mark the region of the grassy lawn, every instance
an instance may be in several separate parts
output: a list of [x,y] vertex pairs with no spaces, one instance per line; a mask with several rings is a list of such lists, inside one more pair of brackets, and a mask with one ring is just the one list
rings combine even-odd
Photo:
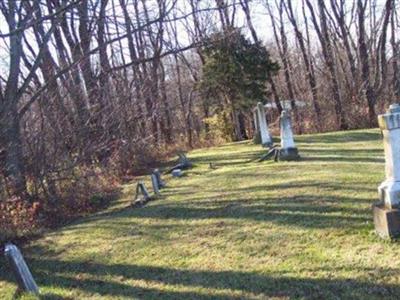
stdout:
[[[371,204],[377,200],[377,187],[384,178],[383,148],[379,130],[364,130],[296,137],[302,160],[298,162],[255,162],[266,151],[248,142],[227,144],[219,147],[194,151],[188,155],[197,166],[180,179],[165,178],[169,187],[162,191],[162,197],[142,208],[128,208],[134,193],[135,184],[124,186],[124,195],[107,210],[50,233],[26,246],[23,251],[45,299],[316,299],[400,299],[400,248],[397,242],[384,241],[375,236],[372,220]],[[0,257],[0,299],[11,299],[16,289],[12,276]],[[217,168],[209,169],[208,162],[213,162]]]

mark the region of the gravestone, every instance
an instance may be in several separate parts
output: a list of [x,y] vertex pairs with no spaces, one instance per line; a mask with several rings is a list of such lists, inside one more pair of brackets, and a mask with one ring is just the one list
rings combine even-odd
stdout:
[[161,171],[160,173],[159,169],[155,169],[153,172],[153,175],[154,173],[157,179],[158,185],[160,189],[166,187],[166,185],[164,181],[162,180],[161,175]]
[[172,172],[172,176],[175,177],[180,177],[184,174],[182,174],[182,170],[180,169],[174,169]]
[[159,189],[159,185],[157,177],[154,173],[153,175],[152,173],[151,178],[153,190],[156,195],[159,195],[160,193]]
[[284,110],[281,112],[280,123],[281,147],[279,155],[279,160],[296,160],[300,158],[294,140],[290,114],[288,111]]
[[148,202],[151,198],[143,182],[138,182],[136,189],[136,192],[133,204],[135,206],[141,206]]
[[385,158],[385,168],[386,180],[382,182],[378,189],[379,197],[379,201],[373,205],[373,211],[375,228],[378,235],[385,238],[391,238],[400,236],[400,151],[400,104],[391,104],[386,114],[379,115],[378,118],[379,126],[383,134],[383,138]]
[[190,167],[192,167],[192,163],[190,161],[187,157],[186,154],[182,153],[179,153],[178,155],[179,159],[178,160],[178,165],[179,163],[182,167],[182,169],[192,168]]
[[192,163],[187,157],[184,153],[179,153],[178,156],[178,163],[173,167],[169,169],[166,173],[170,173],[174,171],[176,169],[187,169],[192,167],[193,165]]
[[18,284],[19,290],[30,293],[38,294],[39,290],[37,285],[23,257],[20,251],[14,244],[8,243],[5,247],[4,253],[11,267]]
[[257,113],[258,117],[260,134],[261,138],[261,143],[263,147],[271,147],[273,144],[272,138],[269,132],[267,123],[266,118],[264,105],[260,102],[257,105]]
[[209,169],[213,169],[211,170],[217,169],[217,165],[216,167],[215,163],[210,162],[209,165]]

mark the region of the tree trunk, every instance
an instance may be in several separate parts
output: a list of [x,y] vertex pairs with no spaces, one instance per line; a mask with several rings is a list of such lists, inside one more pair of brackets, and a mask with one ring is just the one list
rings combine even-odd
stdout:
[[306,71],[306,76],[308,80],[311,89],[312,97],[312,102],[316,119],[316,126],[317,130],[321,130],[322,128],[321,110],[318,101],[317,89],[317,85],[315,76],[313,68],[308,54],[306,48],[304,41],[304,38],[298,27],[293,11],[291,0],[288,1],[286,8],[287,14],[292,25],[294,29],[296,38],[300,48],[302,56]]
[[1,119],[1,142],[5,149],[5,171],[7,180],[12,193],[21,197],[25,200],[28,195],[25,174],[24,162],[22,148],[22,144],[19,121],[17,110],[15,106],[13,105],[4,108],[5,109],[0,117]]
[[[18,110],[18,102],[20,98],[18,96],[18,86],[20,74],[20,64],[23,51],[22,44],[22,38],[23,32],[17,31],[9,36],[10,64],[9,69],[9,73],[6,84],[4,94],[1,98],[0,115],[0,139],[1,143],[4,147],[6,176],[11,188],[11,192],[21,197],[25,200],[28,194],[25,175],[20,128]],[[14,32],[17,28],[16,16],[18,8],[16,7],[17,3],[11,0],[8,4],[8,9],[7,21],[10,32]]]
[[164,125],[163,126],[163,135],[165,136],[165,140],[168,144],[172,142],[172,124],[170,110],[169,103],[167,97],[165,74],[165,68],[163,63],[161,63],[160,68],[161,72],[160,85],[161,99],[163,107],[163,112],[164,116],[162,117]]
[[237,141],[242,141],[243,139],[242,133],[241,126],[239,119],[239,113],[234,108],[232,104],[232,106],[231,117],[234,128],[234,133],[233,135],[234,139],[232,140]]
[[361,0],[357,0],[358,29],[358,49],[360,58],[361,66],[361,75],[366,98],[368,106],[369,124],[372,128],[377,126],[377,118],[375,110],[376,96],[371,83],[370,79],[370,75],[369,56],[367,46],[365,28],[365,14],[366,4]]
[[394,94],[397,99],[394,99],[398,102],[400,102],[400,66],[399,68],[400,60],[400,54],[399,45],[396,41],[396,25],[399,25],[394,21],[396,20],[395,15],[396,10],[392,8],[391,21],[391,37],[390,41],[393,55],[392,61],[393,75],[392,85]]
[[333,96],[336,118],[336,122],[339,129],[344,130],[348,129],[348,126],[342,106],[342,96],[341,96],[337,73],[333,55],[332,47],[330,38],[330,34],[328,29],[325,4],[323,0],[318,0],[318,4],[320,15],[320,29],[312,5],[309,0],[306,0],[307,5],[311,14],[312,20],[322,47],[322,50],[325,62],[330,74],[332,95]]
[[239,111],[238,115],[238,119],[240,128],[240,132],[243,139],[247,140],[248,138],[248,136],[246,130],[246,122],[245,120],[246,118],[242,111]]

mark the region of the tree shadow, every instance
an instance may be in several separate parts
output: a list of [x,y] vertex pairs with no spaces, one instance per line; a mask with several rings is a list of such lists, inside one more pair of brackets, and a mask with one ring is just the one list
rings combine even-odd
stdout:
[[280,225],[322,229],[325,228],[333,228],[342,229],[347,232],[354,231],[364,228],[372,229],[371,224],[372,219],[369,206],[355,207],[352,205],[364,203],[371,203],[370,199],[351,198],[351,197],[346,198],[335,196],[327,196],[323,199],[319,196],[306,194],[296,197],[278,197],[265,199],[247,198],[240,197],[227,200],[192,199],[188,199],[183,203],[169,203],[165,204],[159,203],[147,208],[133,211],[128,215],[123,215],[115,216],[115,218],[122,218],[126,217],[137,218],[172,219],[186,220],[223,219],[238,219],[267,222],[271,222]]
[[384,158],[365,157],[359,156],[327,156],[323,155],[325,156],[301,156],[301,161],[303,161],[308,162],[306,161],[315,162],[339,162],[358,163],[379,163],[383,164],[385,162]]
[[332,133],[317,135],[310,135],[296,136],[296,140],[301,143],[322,143],[327,144],[338,143],[355,142],[382,141],[382,134],[378,131],[374,131],[374,132],[362,130],[361,131],[343,132],[337,133]]
[[[342,190],[358,192],[363,191],[377,192],[378,182],[376,187],[370,187],[371,183],[367,182],[357,181],[357,183],[352,182],[342,183],[343,182],[338,183],[323,181],[315,181],[295,180],[289,181],[289,180],[283,183],[273,184],[268,184],[270,183],[248,186],[250,187],[238,188],[232,190],[232,194],[244,193],[251,192],[259,192],[271,190],[279,190],[284,191],[294,189],[317,188],[323,192],[334,191],[344,191]],[[212,192],[219,192],[219,190],[215,190]],[[346,201],[345,197],[342,201]],[[338,202],[342,202],[339,198]]]
[[314,147],[310,148],[305,147],[303,152],[312,153],[319,153],[324,152],[324,154],[348,155],[353,156],[351,155],[356,155],[360,156],[360,154],[367,155],[382,156],[382,158],[384,154],[384,150],[380,148],[356,148],[358,149],[353,148],[353,149],[327,148],[322,147],[318,148]]
[[[88,261],[62,261],[57,259],[32,257],[29,262],[39,286],[49,286],[72,290],[76,290],[108,297],[124,297],[146,299],[243,299],[243,294],[260,298],[277,297],[293,299],[325,299],[332,298],[363,299],[372,297],[390,299],[398,299],[400,295],[400,286],[395,284],[388,284],[369,282],[364,279],[348,278],[333,279],[329,278],[305,278],[289,276],[282,272],[261,274],[256,272],[247,272],[239,270],[216,271],[185,269],[143,265],[114,264],[110,265]],[[131,283],[124,283],[130,280],[138,280],[158,284],[157,287],[144,287],[136,286]],[[384,276],[389,273],[397,275],[400,269],[374,269],[374,274]],[[44,294],[42,299],[63,299],[55,294]],[[195,289],[200,287],[201,291],[179,291],[181,287]],[[367,273],[372,270],[368,268],[357,268],[358,273]],[[10,278],[1,273],[0,280],[10,281]],[[159,285],[168,285],[165,289]]]
[[[166,190],[165,196],[171,195],[188,197],[183,201],[174,203],[158,200],[150,202],[151,205],[140,208],[123,207],[117,210],[90,217],[74,224],[81,228],[85,224],[89,224],[93,221],[114,219],[120,221],[125,218],[139,219],[143,218],[164,219],[201,220],[210,218],[243,219],[275,223],[281,225],[290,225],[307,228],[336,228],[348,231],[364,228],[371,229],[371,224],[372,219],[370,211],[371,199],[358,196],[354,192],[375,192],[377,188],[367,188],[369,183],[357,182],[357,186],[352,183],[338,183],[322,181],[313,182],[294,180],[279,184],[264,184],[232,189],[228,198],[221,198],[220,190],[205,189],[206,193],[198,196],[192,194],[195,187],[188,185],[170,191]],[[307,189],[311,188],[319,188],[319,194],[305,193],[291,195],[291,190],[300,189]],[[281,190],[282,194],[270,197],[260,196],[262,191]],[[354,196],[331,195],[330,191],[347,190]],[[285,194],[288,190],[290,195]]]
[[319,148],[306,148],[301,150],[302,158],[301,156],[302,161],[315,161],[328,162],[337,161],[346,162],[369,163],[384,163],[383,149],[372,148],[350,149],[341,149]]
[[241,152],[240,154],[236,153],[232,156],[222,153],[196,157],[192,159],[193,163],[198,164],[207,164],[211,162],[219,166],[223,166],[236,165],[248,163],[252,162],[259,159],[260,157],[266,150],[260,149],[262,150]]

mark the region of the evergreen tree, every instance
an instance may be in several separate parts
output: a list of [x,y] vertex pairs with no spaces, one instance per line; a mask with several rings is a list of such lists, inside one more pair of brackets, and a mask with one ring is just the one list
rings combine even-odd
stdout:
[[229,111],[234,131],[231,136],[235,140],[242,140],[245,134],[243,113],[252,108],[257,102],[265,99],[266,95],[266,83],[269,77],[274,75],[279,68],[278,64],[272,61],[266,48],[259,42],[254,43],[250,41],[236,28],[215,33],[205,39],[203,52],[205,57],[205,63],[203,67],[203,76],[200,85],[201,90],[214,97],[210,103],[215,108],[218,113]]

